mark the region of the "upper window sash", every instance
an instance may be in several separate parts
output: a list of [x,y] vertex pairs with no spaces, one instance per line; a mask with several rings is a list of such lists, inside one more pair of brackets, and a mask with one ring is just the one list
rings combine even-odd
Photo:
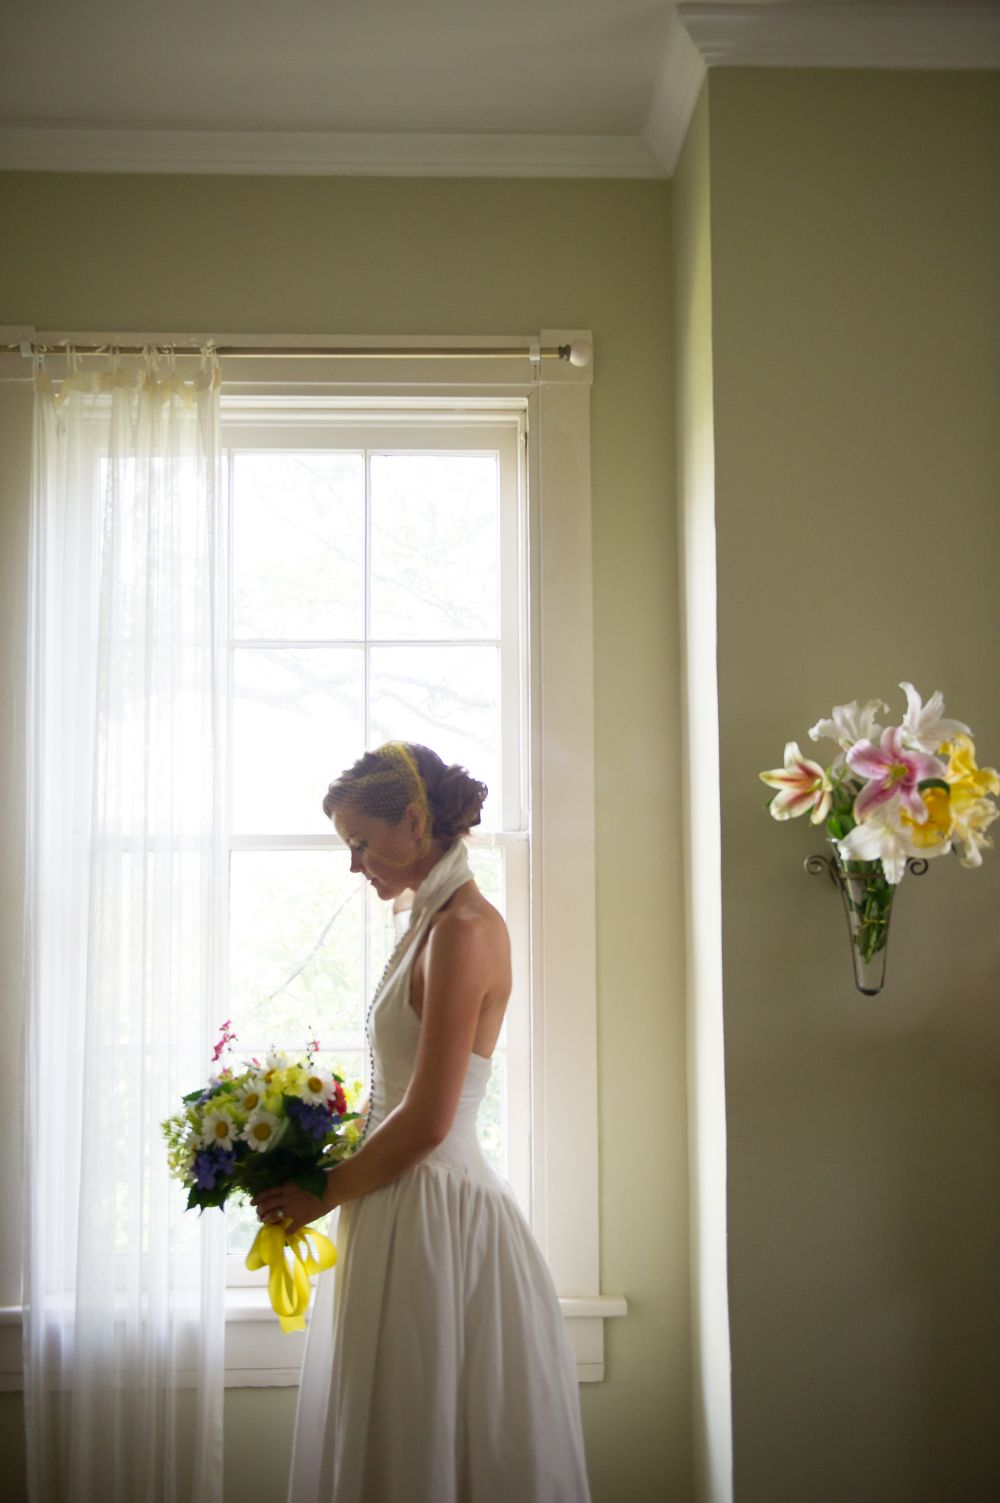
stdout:
[[[346,410],[331,400],[303,411],[298,397],[283,405],[225,401],[223,412],[223,445],[231,458],[245,452],[342,451],[364,454],[366,466],[374,454],[499,452],[500,506],[499,714],[501,726],[500,806],[495,813],[496,828],[511,831],[528,829],[527,768],[525,754],[523,683],[527,656],[526,491],[524,458],[526,430],[525,401],[493,412],[457,413],[449,409],[425,408],[404,413]],[[325,638],[292,643],[290,639],[257,638],[229,631],[229,653],[257,646],[322,646]],[[391,643],[363,631],[354,644],[366,653]]]

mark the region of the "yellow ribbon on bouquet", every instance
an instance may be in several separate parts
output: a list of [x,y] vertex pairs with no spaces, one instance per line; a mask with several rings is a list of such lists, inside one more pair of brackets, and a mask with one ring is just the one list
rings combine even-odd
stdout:
[[331,1240],[313,1228],[301,1228],[289,1234],[285,1230],[287,1222],[280,1225],[269,1222],[261,1227],[246,1258],[246,1267],[252,1271],[266,1266],[269,1270],[268,1291],[270,1301],[285,1333],[306,1328],[304,1317],[310,1298],[310,1275],[332,1267],[336,1261],[336,1250]]

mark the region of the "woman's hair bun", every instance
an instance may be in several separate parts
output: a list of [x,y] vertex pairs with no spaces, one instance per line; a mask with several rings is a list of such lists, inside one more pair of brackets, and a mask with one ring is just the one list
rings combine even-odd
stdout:
[[480,823],[482,807],[488,794],[487,785],[473,778],[460,764],[447,765],[437,753],[422,744],[393,742],[366,753],[330,785],[322,805],[329,818],[337,807],[351,803],[366,813],[398,824],[410,803],[426,804],[430,836],[451,842]]
[[432,824],[432,833],[435,838],[452,839],[465,834],[481,821],[481,810],[488,794],[487,786],[471,776],[465,768],[458,764],[446,765],[440,757],[429,748],[418,744],[409,744],[425,787]]

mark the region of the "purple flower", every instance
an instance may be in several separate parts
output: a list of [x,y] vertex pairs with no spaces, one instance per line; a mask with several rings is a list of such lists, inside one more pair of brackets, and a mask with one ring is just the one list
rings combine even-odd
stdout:
[[328,1108],[322,1104],[311,1105],[297,1100],[289,1103],[288,1108],[289,1115],[295,1118],[303,1132],[319,1140],[325,1138],[330,1128],[331,1116]]
[[196,1156],[194,1166],[198,1188],[205,1190],[211,1190],[216,1186],[217,1168],[213,1155],[208,1151],[199,1151]]
[[196,1154],[194,1167],[198,1188],[205,1190],[214,1189],[218,1178],[232,1174],[236,1157],[235,1153],[215,1147],[200,1151]]

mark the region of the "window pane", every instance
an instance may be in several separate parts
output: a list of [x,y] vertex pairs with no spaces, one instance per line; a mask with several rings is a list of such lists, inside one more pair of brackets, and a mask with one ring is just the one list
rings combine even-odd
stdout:
[[324,1051],[360,1046],[364,1003],[362,882],[350,873],[344,851],[333,848],[328,850],[233,852],[230,867],[230,1014],[238,1036],[237,1054],[275,1044],[298,1053],[311,1039],[318,1039]]
[[477,1118],[477,1134],[485,1156],[500,1175],[506,1175],[507,1168],[504,1138],[504,1105],[506,1097],[506,1057],[499,1047],[493,1054],[491,1074]]
[[330,782],[363,751],[363,651],[350,648],[299,648],[273,649],[239,648],[234,655],[233,750],[233,826],[239,833],[329,833],[330,826],[322,812],[322,800]]
[[374,455],[371,460],[371,628],[373,637],[385,639],[425,639],[496,638],[498,634],[499,473],[497,455],[412,454]]
[[241,1196],[231,1198],[225,1208],[227,1255],[244,1259],[261,1227],[255,1208]]
[[504,859],[504,853],[501,848],[479,847],[469,846],[468,851],[469,862],[478,887],[487,900],[494,905],[502,915],[506,916],[506,901]]
[[496,828],[500,811],[499,751],[498,648],[418,646],[372,648],[370,690],[372,745],[396,738],[428,745],[447,762],[459,762],[492,790],[482,815],[483,828]]
[[363,455],[349,452],[263,453],[243,452],[235,456],[233,508],[233,629],[236,636],[268,638],[360,638],[363,634],[364,487]]

